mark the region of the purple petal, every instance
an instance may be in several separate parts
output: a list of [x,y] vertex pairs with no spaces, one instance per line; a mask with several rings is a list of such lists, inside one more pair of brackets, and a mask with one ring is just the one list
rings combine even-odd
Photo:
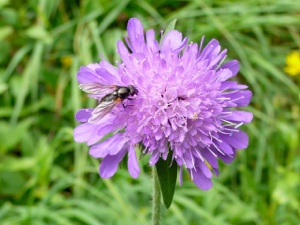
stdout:
[[232,154],[224,154],[224,152],[222,152],[215,148],[217,147],[213,146],[212,145],[211,149],[218,157],[219,158],[224,162],[228,164],[232,162],[235,158],[236,154],[236,152],[234,149]]
[[[103,143],[102,141],[102,143],[95,145],[94,145],[90,148],[89,153],[92,157],[97,158],[102,158],[106,157],[109,153],[109,149],[101,148],[101,147],[105,145],[99,145]],[[108,145],[111,143],[105,143]]]
[[89,108],[87,109],[82,109],[78,110],[75,116],[75,119],[79,122],[87,122],[90,117],[91,117],[91,112],[94,110]]
[[131,50],[134,52],[141,52],[143,49],[144,44],[145,46],[144,36],[144,32],[142,24],[138,19],[134,18],[133,18],[128,21],[127,29],[129,38],[133,49]]
[[154,166],[158,160],[160,156],[160,152],[158,151],[154,151],[151,156],[149,162],[150,166]]
[[155,39],[155,32],[152,30],[150,30],[146,32],[146,40],[149,51],[150,49],[152,53],[158,52],[159,48],[157,41]]
[[203,60],[206,59],[211,59],[217,57],[217,56],[219,53],[221,49],[221,48],[218,41],[216,39],[212,39],[206,46],[202,51],[200,55],[199,59]]
[[227,115],[223,117],[225,120],[230,121],[237,122],[250,123],[253,118],[253,114],[249,112],[244,111],[240,111],[236,110],[237,111],[230,111],[230,114],[225,114]]
[[188,39],[189,38],[185,37],[182,42],[181,45],[179,45],[175,50],[174,48],[173,53],[178,53],[183,50],[186,45],[187,45]]
[[226,68],[230,69],[232,72],[232,76],[235,76],[238,72],[240,68],[239,62],[236,60],[231,60],[233,61],[226,62],[221,68],[225,69]]
[[80,69],[78,73],[77,74],[77,79],[80,84],[85,83],[103,83],[103,81],[99,75],[95,72],[95,69],[99,68],[99,64],[89,64],[89,65],[82,67],[80,67]]
[[140,172],[140,168],[138,164],[136,153],[134,146],[131,145],[129,148],[128,155],[128,169],[130,174],[133,178],[137,178],[138,177]]
[[213,168],[213,170],[216,176],[219,176],[219,172],[218,168]]
[[206,164],[206,163],[198,159],[197,160],[197,165],[201,170],[202,174],[206,177],[210,179],[211,177],[212,179],[212,173],[211,171]]
[[124,43],[122,41],[118,41],[117,44],[117,51],[119,54],[122,60],[125,64],[128,63],[130,63],[129,55],[130,55],[128,50]]
[[189,61],[192,59],[196,58],[198,53],[198,46],[195,42],[193,45],[189,44],[183,53],[183,54],[181,58],[184,62]]
[[203,190],[208,190],[212,187],[212,183],[211,179],[208,178],[201,173],[203,172],[193,170],[189,170],[190,173],[193,180],[193,181],[197,186],[198,187]]
[[233,76],[232,71],[228,69],[220,69],[216,74],[217,78],[218,76],[217,80],[218,82],[222,82],[227,80]]
[[113,155],[118,154],[118,153],[123,146],[129,141],[123,137],[123,134],[121,137],[116,140],[115,141],[110,147],[110,153],[108,154]]
[[226,56],[227,51],[226,49],[222,51],[217,57],[213,58],[212,59],[209,65],[209,68],[217,68],[215,67],[219,65],[216,65],[223,60]]
[[238,106],[238,107],[242,107],[247,106],[250,102],[252,96],[252,92],[248,90],[239,91],[235,90],[235,91],[228,92],[224,92],[222,95],[226,98],[231,98],[228,101],[232,102]]
[[208,163],[214,168],[218,168],[218,164],[217,157],[212,154],[208,149],[203,149],[205,150],[201,151],[201,153]]
[[116,67],[111,64],[107,61],[106,60],[102,60],[99,64],[101,68],[105,68],[108,72],[117,78],[119,77],[118,71]]
[[107,125],[100,126],[100,127],[97,134],[99,136],[102,138],[106,135],[110,133],[111,132],[115,131],[117,128],[117,124],[112,124],[108,123]]
[[102,142],[91,147],[89,153],[92,157],[97,158],[102,158],[109,154],[112,155],[118,154],[118,153],[123,147],[126,142],[126,139],[123,138],[123,134],[119,133],[116,134]]
[[99,168],[99,172],[101,177],[104,178],[109,178],[115,174],[118,168],[118,166],[120,162],[124,157],[126,153],[126,150],[124,149],[117,154],[112,156],[110,155],[108,155],[103,159]]
[[78,126],[74,129],[74,140],[77,142],[87,142],[87,144],[91,145],[99,141],[102,138],[97,135],[99,127],[97,125],[86,123],[85,123]]
[[229,90],[238,90],[245,89],[249,86],[238,84],[237,82],[233,81],[226,81],[222,83],[220,87],[220,90],[224,91]]
[[236,156],[236,152],[234,150],[234,153],[230,155],[226,155],[226,154],[224,155],[219,152],[216,150],[215,151],[215,152],[222,161],[228,164],[229,164],[234,160]]
[[186,167],[187,168],[189,169],[194,168],[195,165],[194,158],[191,154],[190,151],[186,151],[183,156],[183,159],[185,163]]
[[182,44],[182,33],[179,32],[175,30],[170,30],[165,36],[162,42],[161,48],[162,52],[167,52],[171,50],[173,51],[179,48]]
[[237,105],[238,107],[242,107],[246,106],[250,103],[252,96],[252,92],[248,90],[244,90],[246,91],[240,91],[239,94],[240,92],[242,96],[240,97],[242,98],[237,99],[234,101]]
[[231,146],[225,142],[223,141],[221,142],[216,142],[216,143],[223,152],[228,155],[234,154],[234,152]]
[[232,134],[231,135],[219,134],[220,138],[224,141],[231,145],[233,148],[238,149],[243,149],[247,148],[248,144],[248,135],[244,132],[240,130],[238,131],[240,132],[232,132]]
[[103,82],[101,83],[108,84],[115,84],[120,85],[120,82],[118,78],[117,80],[117,77],[112,74],[107,70],[104,68],[98,68],[94,71],[102,78]]

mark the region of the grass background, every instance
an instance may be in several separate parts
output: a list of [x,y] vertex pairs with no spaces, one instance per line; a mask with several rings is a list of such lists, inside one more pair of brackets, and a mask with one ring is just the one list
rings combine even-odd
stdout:
[[247,84],[254,94],[252,102],[247,109],[255,114],[253,122],[243,128],[250,136],[249,149],[239,152],[237,159],[230,166],[220,162],[220,176],[213,179],[214,185],[210,191],[201,191],[189,180],[186,173],[183,186],[177,187],[172,208],[163,211],[162,224],[196,225],[200,224],[213,225],[241,224],[246,225],[265,224],[300,225],[300,138],[299,102],[300,90],[300,77],[291,77],[284,73],[285,56],[294,49],[300,51],[300,2],[295,0],[251,0],[247,1],[229,0],[160,1],[148,0],[50,0],[0,0],[0,189],[0,225],[23,224],[71,224],[118,224],[122,225],[149,224],[151,213],[151,178],[146,158],[140,162],[142,170],[140,177],[134,181],[129,175],[125,166],[111,179],[100,179],[97,171],[99,162],[88,155],[88,148],[83,144],[73,143],[73,129],[77,124],[74,120],[74,113],[81,107],[94,106],[95,102],[89,99],[77,88],[76,73],[81,65],[100,61],[100,55],[112,62],[119,59],[116,53],[116,41],[124,38],[127,20],[131,17],[140,18],[146,29],[155,28],[157,32],[165,28],[171,20],[178,18],[176,28],[188,36],[190,41],[199,42],[203,34],[207,40],[217,38],[228,51],[229,58],[240,59],[241,69],[237,79],[241,82]]

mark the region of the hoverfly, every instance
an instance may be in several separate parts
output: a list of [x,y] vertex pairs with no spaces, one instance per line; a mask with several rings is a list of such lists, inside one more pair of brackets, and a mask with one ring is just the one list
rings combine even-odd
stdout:
[[101,98],[100,102],[99,100],[99,105],[94,109],[88,121],[90,123],[95,123],[99,121],[117,105],[126,99],[131,99],[128,97],[138,94],[138,92],[137,88],[132,85],[125,86],[109,85],[97,83],[86,83],[84,84],[80,84],[79,87],[82,90],[90,94],[97,95],[101,95],[105,94],[105,96]]

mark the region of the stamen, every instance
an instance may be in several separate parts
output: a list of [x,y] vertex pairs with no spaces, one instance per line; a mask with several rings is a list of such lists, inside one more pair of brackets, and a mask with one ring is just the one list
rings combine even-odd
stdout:
[[144,143],[146,138],[146,136],[148,140],[146,146],[145,144],[145,149],[148,149],[150,141],[148,137],[148,135],[147,135],[142,139],[144,139],[143,142]]
[[212,138],[211,131],[209,131],[209,134],[211,142],[212,142],[213,136]]
[[239,92],[241,90],[232,90],[234,91],[223,92],[222,95],[234,94],[235,93]]
[[206,147],[211,153],[216,159],[217,157],[217,155],[208,147]]
[[237,125],[235,124],[237,123],[233,123],[223,119],[219,119],[222,121],[232,125],[233,126]]
[[120,128],[116,130],[113,132],[113,135],[124,129],[126,128]]
[[225,116],[233,114],[232,113],[232,111],[226,111],[228,112],[224,111],[220,113],[222,114],[220,115],[225,115]]
[[200,158],[203,163],[204,161],[204,160],[200,152],[195,148],[194,149],[195,151]]
[[227,56],[226,54],[221,60],[217,66],[216,69],[217,71],[221,66],[221,65],[226,58]]
[[230,100],[230,98],[222,97],[218,98],[215,99],[219,100]]
[[232,131],[231,133],[222,132],[224,131],[217,129],[218,132],[224,134],[228,135],[232,135]]
[[199,55],[202,51],[202,47],[204,42],[205,37],[203,35],[200,42],[199,51]]
[[223,141],[219,139],[214,136],[212,136],[214,139],[221,143],[223,142]]
[[237,128],[244,124],[244,122],[242,122],[238,124],[233,128]]
[[224,126],[224,130],[227,130],[233,132],[239,132],[239,130],[231,128],[232,129],[226,128]]
[[187,164],[183,156],[182,158],[183,162],[186,168],[187,168]]
[[191,157],[192,161],[193,168],[196,170],[195,165],[194,158],[190,150],[188,150],[189,153]]
[[[231,112],[227,113],[229,114],[225,114],[225,112],[222,112],[220,116],[219,115],[220,120],[222,117],[222,119],[227,117],[231,115],[233,113]],[[236,125],[235,123],[234,125]]]
[[242,96],[240,97],[235,99],[231,99],[232,102],[242,99],[244,99],[244,96]]
[[212,142],[213,145],[218,151],[219,152],[223,155],[225,155],[217,146],[216,144]]
[[191,180],[195,180],[193,178],[193,170],[190,169],[190,172]]

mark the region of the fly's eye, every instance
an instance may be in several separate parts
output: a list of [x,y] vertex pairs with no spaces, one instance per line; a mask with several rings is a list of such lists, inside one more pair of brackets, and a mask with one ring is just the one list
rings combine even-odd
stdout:
[[130,95],[133,95],[138,94],[138,90],[132,85],[129,85],[128,87]]

